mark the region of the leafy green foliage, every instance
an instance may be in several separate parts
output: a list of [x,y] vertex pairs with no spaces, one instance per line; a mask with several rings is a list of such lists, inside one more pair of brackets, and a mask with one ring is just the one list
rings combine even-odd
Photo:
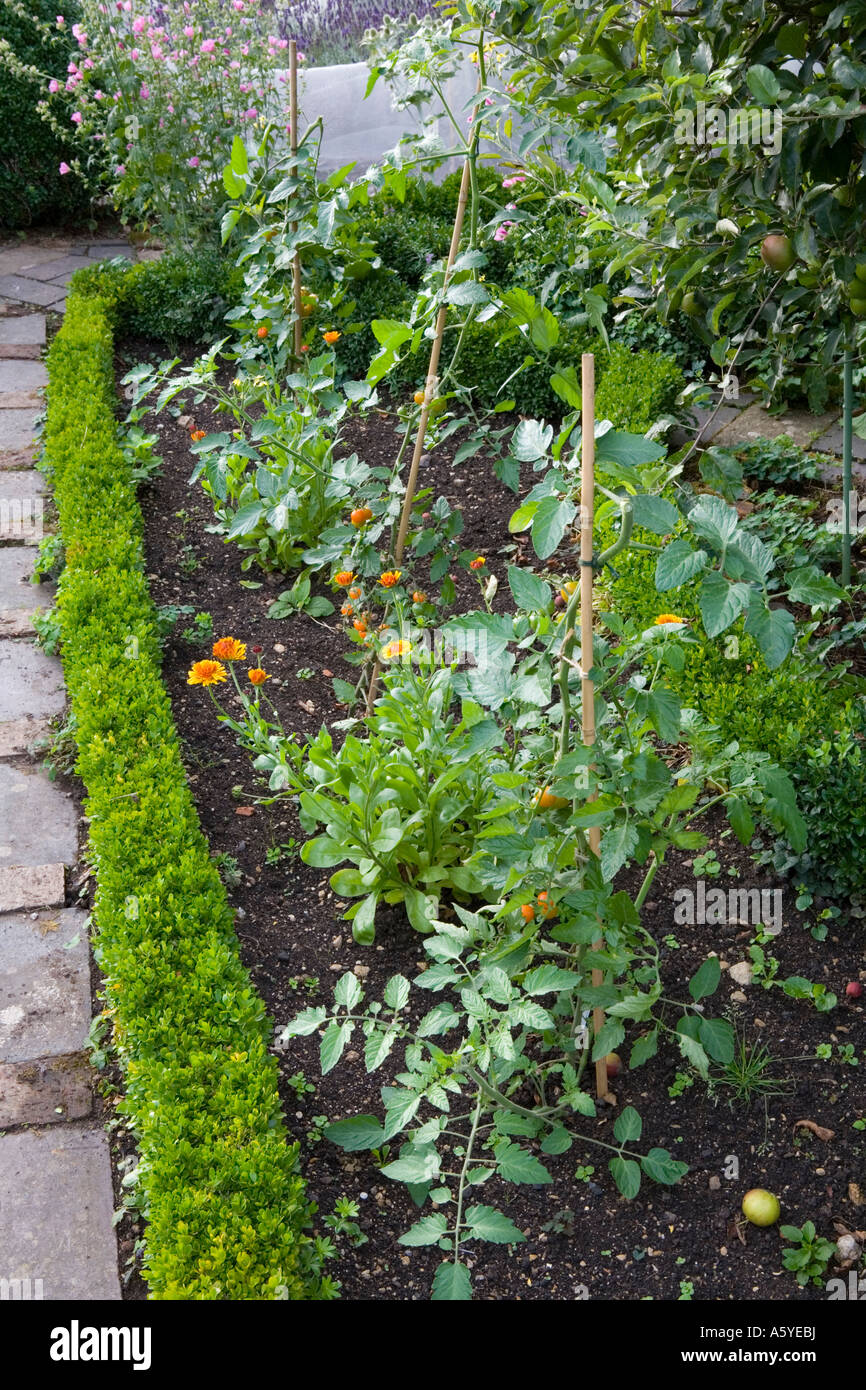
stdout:
[[56,26],[57,7],[49,0],[0,0],[0,127],[6,134],[0,159],[0,229],[18,229],[42,222],[65,223],[86,214],[96,186],[75,174],[61,175],[60,164],[72,160],[72,138],[60,125],[44,120],[38,106],[45,100],[48,78],[65,70],[70,51],[69,28],[81,17],[77,2],[64,6],[67,25],[65,34]]
[[157,260],[132,264],[122,258],[97,263],[75,272],[69,288],[82,295],[96,294],[111,305],[117,330],[125,334],[152,338],[175,350],[180,344],[208,342],[222,330],[226,312],[231,308],[241,289],[241,277],[222,252],[206,245],[194,250],[166,253]]
[[795,1273],[797,1284],[803,1287],[810,1283],[820,1287],[828,1265],[836,1250],[834,1243],[817,1235],[816,1227],[812,1221],[806,1221],[800,1229],[789,1224],[780,1228],[780,1233],[785,1240],[794,1243],[794,1247],[785,1249],[782,1255],[784,1268]]
[[141,1155],[142,1193],[148,1220],[145,1269],[152,1297],[166,1299],[330,1298],[334,1287],[320,1275],[321,1249],[304,1232],[308,1211],[293,1149],[284,1139],[267,1015],[240,961],[224,889],[198,824],[159,667],[158,628],[143,574],[140,512],[111,411],[113,354],[105,304],[73,295],[50,352],[46,453],[53,475],[67,558],[58,600],[66,677],[75,723],[79,770],[87,788],[91,851],[98,873],[95,947],[102,971],[116,1050],[127,1082],[123,1109],[131,1119]]

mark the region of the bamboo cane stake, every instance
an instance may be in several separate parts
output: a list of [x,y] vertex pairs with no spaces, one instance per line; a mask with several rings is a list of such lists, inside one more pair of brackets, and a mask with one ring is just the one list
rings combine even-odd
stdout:
[[[423,402],[412,456],[394,554],[395,564],[399,564],[403,556],[418,479],[420,465],[429,419],[431,404],[435,397],[438,383],[438,369],[448,308],[443,301],[438,312],[434,337],[430,352]],[[449,252],[444,275],[443,288],[447,288],[459,249],[468,201],[470,184],[470,155],[464,163]],[[376,658],[371,671],[366,707],[366,714],[372,714],[381,662]]]
[[[589,677],[593,662],[593,561],[595,383],[593,354],[582,354],[582,403],[581,418],[582,434],[580,532],[580,578],[582,737],[584,746],[593,746],[596,739],[594,698],[594,683]],[[601,1098],[608,1093],[607,1063],[604,1057],[595,1062],[596,1093]],[[592,826],[589,830],[590,850],[598,856],[600,848],[600,827]],[[596,1007],[593,1011],[593,1036],[597,1037],[604,1023],[604,1010]],[[603,971],[592,969],[592,985],[603,985]],[[593,949],[600,949],[604,942],[600,939],[593,943]]]
[[[294,39],[289,44],[290,104],[290,145],[292,156],[296,156],[298,147],[297,136],[298,122],[297,45]],[[301,272],[299,252],[296,250],[293,257],[292,268],[294,312],[294,352],[296,357],[301,357],[302,324],[301,301]],[[297,174],[297,164],[293,161],[291,172],[293,179]],[[298,223],[293,221],[291,228],[293,233],[297,233]]]

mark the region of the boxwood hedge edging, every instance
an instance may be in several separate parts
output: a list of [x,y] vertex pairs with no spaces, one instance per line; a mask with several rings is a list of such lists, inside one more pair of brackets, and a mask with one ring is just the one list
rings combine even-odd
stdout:
[[334,1297],[335,1287],[320,1271],[322,1246],[305,1231],[311,1212],[297,1168],[297,1148],[287,1142],[278,1098],[276,1061],[268,1052],[271,1022],[240,960],[232,917],[187,785],[169,701],[161,679],[154,610],[143,573],[140,511],[117,435],[113,406],[112,337],[104,301],[72,296],[48,357],[49,383],[44,463],[53,481],[66,557],[58,598],[63,660],[90,826],[90,857],[96,872],[95,950],[106,979],[106,1000],[127,1091],[121,1108],[132,1120],[139,1148],[142,1207],[148,1221],[144,1270],[152,1298],[189,1300],[318,1299]]

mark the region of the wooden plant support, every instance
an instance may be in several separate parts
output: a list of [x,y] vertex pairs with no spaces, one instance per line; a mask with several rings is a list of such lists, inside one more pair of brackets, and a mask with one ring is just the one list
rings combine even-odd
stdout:
[[[293,38],[289,44],[290,104],[290,146],[293,157],[297,154],[298,142],[297,138],[298,120],[298,90],[297,45]],[[296,358],[301,358],[302,332],[301,286],[301,270],[299,253],[296,249],[293,257],[292,270],[294,312],[295,316],[293,345]],[[297,173],[297,165],[293,160],[291,172],[294,178]],[[293,232],[297,232],[298,224],[294,221],[291,225]]]
[[[417,430],[394,552],[394,565],[399,565],[403,555],[417,486],[419,469],[429,420],[430,408],[436,394],[438,383],[438,369],[448,308],[443,301],[439,310],[428,365],[423,402]],[[470,189],[470,155],[464,163],[449,252],[444,275],[443,288],[447,288],[459,250]],[[378,657],[372,667],[368,689],[366,707],[367,716],[372,713],[377,688],[380,665]]]
[[[593,354],[583,354],[581,359],[582,377],[582,404],[581,417],[582,437],[580,527],[580,630],[582,717],[582,738],[584,746],[593,747],[596,738],[594,696],[594,683],[589,677],[593,659],[593,562],[595,385]],[[608,1094],[607,1061],[602,1058],[595,1062],[596,1093],[600,1099]],[[600,827],[589,827],[589,844],[592,852],[598,856],[600,848]],[[596,1038],[604,1024],[604,1011],[598,1007],[593,1010],[593,1034]],[[603,972],[594,968],[591,982],[595,986],[603,984]],[[604,942],[600,939],[593,943],[593,950],[600,949]]]

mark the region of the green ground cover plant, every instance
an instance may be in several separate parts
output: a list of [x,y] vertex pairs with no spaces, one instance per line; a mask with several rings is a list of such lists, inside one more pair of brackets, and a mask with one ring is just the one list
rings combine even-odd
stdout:
[[143,576],[138,502],[113,417],[112,343],[107,304],[71,295],[63,326],[51,346],[44,462],[55,490],[66,557],[58,601],[63,659],[90,825],[89,855],[97,876],[94,949],[105,980],[106,1011],[126,1087],[121,1107],[133,1126],[141,1158],[141,1208],[148,1219],[144,1273],[154,1299],[331,1298],[335,1287],[320,1273],[324,1248],[306,1233],[310,1215],[293,1147],[285,1141],[274,1062],[267,1052],[271,1025],[241,963],[223,887],[197,820],[160,671],[158,623]]

